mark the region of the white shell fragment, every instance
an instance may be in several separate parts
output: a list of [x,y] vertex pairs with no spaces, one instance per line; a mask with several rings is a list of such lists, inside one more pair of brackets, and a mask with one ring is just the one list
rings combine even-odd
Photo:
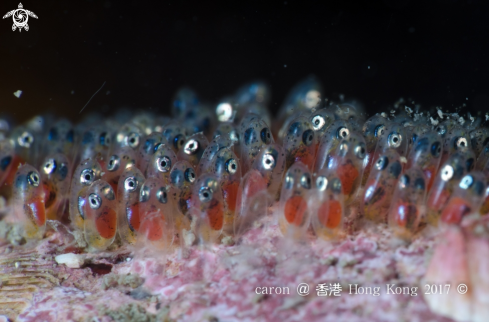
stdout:
[[84,257],[83,255],[79,255],[72,253],[65,253],[67,254],[62,254],[55,257],[55,261],[59,264],[65,264],[67,267],[72,268],[80,268],[84,263]]

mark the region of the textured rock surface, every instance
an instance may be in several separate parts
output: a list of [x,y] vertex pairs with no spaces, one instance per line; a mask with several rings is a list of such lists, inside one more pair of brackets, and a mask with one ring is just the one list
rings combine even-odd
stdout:
[[[231,246],[215,245],[206,249],[197,246],[164,254],[141,248],[120,247],[103,253],[84,253],[77,245],[73,237],[59,226],[41,241],[15,246],[4,240],[0,250],[1,287],[0,292],[0,312],[7,317],[23,321],[271,321],[452,321],[430,311],[422,293],[421,283],[433,251],[434,239],[426,234],[418,236],[410,243],[394,238],[386,227],[367,227],[338,241],[328,242],[319,240],[300,243],[284,240],[277,227],[267,219]],[[318,296],[315,288],[318,283],[339,283],[342,287],[341,296]],[[79,254],[84,260],[80,268],[70,268],[55,261],[55,257],[67,253]],[[405,294],[386,294],[386,283],[418,288],[416,297]],[[349,285],[381,287],[379,296],[349,294]],[[257,294],[256,287],[289,287],[290,294]],[[298,283],[309,283],[310,295],[298,296],[297,289]]]

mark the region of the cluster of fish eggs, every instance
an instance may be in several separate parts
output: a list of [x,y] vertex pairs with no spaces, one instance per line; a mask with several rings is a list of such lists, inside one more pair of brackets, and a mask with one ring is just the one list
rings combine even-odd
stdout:
[[82,233],[87,244],[95,250],[104,250],[119,236],[124,243],[133,244],[140,242],[162,248],[177,244],[218,242],[225,236],[240,237],[259,219],[273,210],[273,217],[284,235],[301,236],[310,231],[320,238],[333,238],[342,232],[350,209],[354,208],[366,220],[388,224],[401,233],[413,233],[427,225],[457,224],[470,212],[489,213],[489,198],[486,190],[489,171],[489,132],[480,118],[469,117],[466,122],[457,114],[438,111],[415,111],[398,101],[390,115],[383,113],[368,117],[359,101],[331,101],[321,96],[323,91],[317,79],[307,78],[291,90],[278,114],[273,119],[267,107],[270,102],[270,90],[264,83],[256,82],[245,85],[234,94],[213,105],[201,102],[195,92],[184,87],[175,94],[170,117],[144,111],[123,110],[106,119],[92,112],[75,125],[65,119],[57,119],[49,115],[37,116],[23,124],[14,127],[0,119],[0,193],[7,198],[11,215],[18,221],[27,240],[44,236],[47,220],[57,220]]

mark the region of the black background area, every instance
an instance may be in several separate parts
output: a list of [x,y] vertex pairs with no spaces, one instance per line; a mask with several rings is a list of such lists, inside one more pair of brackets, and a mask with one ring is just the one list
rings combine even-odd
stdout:
[[[277,111],[290,88],[297,82],[310,74],[315,74],[323,83],[326,96],[334,98],[340,94],[361,99],[370,113],[384,109],[400,97],[410,97],[425,107],[437,105],[450,110],[465,103],[468,109],[485,111],[489,105],[488,68],[488,8],[484,1],[425,1],[415,2],[407,0],[363,1],[263,1],[256,3],[244,1],[230,1],[220,4],[208,1],[106,1],[22,1],[24,8],[33,11],[40,19],[29,18],[30,31],[12,31],[12,18],[0,20],[0,114],[8,113],[19,121],[48,110],[77,121],[81,109],[105,81],[105,86],[92,100],[83,112],[102,111],[109,113],[123,106],[168,112],[174,92],[183,84],[193,87],[204,100],[213,101],[233,92],[245,82],[261,78],[269,83],[273,94],[271,109]],[[0,15],[17,8],[19,0],[0,1]],[[12,94],[17,90],[24,91],[20,99]]]

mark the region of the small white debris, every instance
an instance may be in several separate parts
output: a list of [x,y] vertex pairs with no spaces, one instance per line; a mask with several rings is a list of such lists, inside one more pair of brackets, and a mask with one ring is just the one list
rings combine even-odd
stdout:
[[443,120],[443,117],[444,113],[439,109],[438,108],[437,112],[441,120],[442,118]]
[[195,234],[190,230],[188,231],[184,229],[183,228],[182,233],[184,241],[184,243],[186,246],[190,246],[195,242],[196,238]]
[[391,114],[395,114],[396,111],[395,110],[391,110],[390,112]]
[[461,116],[458,120],[458,122],[461,124],[459,125],[463,125],[465,123],[465,119],[462,117]]
[[486,113],[485,116],[485,120],[488,121],[489,119],[489,113]]
[[20,262],[15,262],[14,266],[15,264],[15,268],[17,268],[17,270],[20,266]]
[[438,125],[439,121],[434,119],[432,118],[434,117],[430,117],[430,120],[433,126],[434,124],[434,126]]
[[12,94],[18,98],[20,98],[23,92],[21,90],[18,90]]
[[468,113],[468,117],[471,121],[472,124],[475,120],[475,119],[470,113],[469,111]]
[[466,100],[468,100],[468,97],[466,97]]
[[340,101],[344,101],[345,97],[345,95],[343,94],[339,94]]
[[84,263],[84,257],[83,255],[79,255],[72,253],[65,253],[67,254],[62,254],[55,257],[55,261],[59,264],[65,264],[67,267],[72,268],[80,268]]
[[387,114],[384,112],[382,112],[381,115],[382,117],[387,118]]
[[413,112],[413,111],[410,107],[406,106],[405,105],[405,109],[408,114],[414,113]]
[[370,69],[370,66],[368,66],[368,69]]
[[407,163],[407,158],[403,156],[401,156],[400,159],[401,163]]

